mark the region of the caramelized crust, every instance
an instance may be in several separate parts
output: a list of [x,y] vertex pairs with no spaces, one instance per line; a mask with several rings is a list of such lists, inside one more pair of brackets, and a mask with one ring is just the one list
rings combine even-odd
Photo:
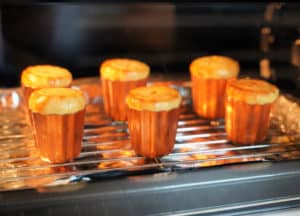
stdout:
[[267,82],[261,80],[249,79],[241,79],[239,80],[233,80],[229,82],[228,83],[226,91],[227,96],[227,100],[239,101],[244,102],[251,105],[256,104],[268,104],[274,102],[277,97],[278,97],[279,93],[279,89],[275,86]]
[[112,80],[113,81],[132,81],[137,80],[144,79],[148,77],[150,73],[150,67],[146,64],[140,61],[135,60],[131,59],[113,58],[115,59],[109,59],[103,62],[100,67],[100,72],[102,79]]
[[29,99],[29,108],[32,112],[36,113],[45,114],[56,114],[61,115],[75,113],[85,108],[85,98],[82,91],[74,89],[68,88],[42,88],[44,89],[37,90],[32,93]]
[[218,79],[233,78],[238,76],[239,70],[239,66],[238,62],[231,58],[223,56],[214,55],[212,56],[208,56],[200,57],[192,61],[190,65],[190,71],[192,75],[203,78],[208,79]]
[[21,77],[21,81],[24,86],[33,88],[34,89],[38,88],[53,87],[65,87],[70,86],[70,85],[72,81],[72,74],[66,69],[61,67],[50,65],[37,65],[33,66],[30,66],[23,70]]
[[181,102],[181,97],[179,93],[174,89],[164,86],[149,86],[147,87],[142,87],[131,90],[126,98],[126,102],[129,108],[136,110],[143,110],[159,112],[160,111],[168,111],[179,107]]

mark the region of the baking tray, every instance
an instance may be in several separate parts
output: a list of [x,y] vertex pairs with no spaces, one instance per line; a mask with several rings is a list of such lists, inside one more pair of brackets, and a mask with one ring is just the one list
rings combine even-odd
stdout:
[[74,80],[73,88],[79,88],[84,91],[88,101],[82,146],[82,152],[74,161],[61,164],[50,164],[39,159],[39,151],[35,148],[31,129],[28,125],[24,110],[20,88],[0,89],[0,190],[4,191],[34,188],[38,189],[48,187],[72,184],[79,182],[85,182],[129,175],[140,175],[149,173],[174,172],[181,170],[201,169],[205,167],[222,166],[229,164],[271,161],[292,160],[300,158],[300,123],[298,119],[300,115],[300,107],[298,99],[282,93],[274,105],[271,115],[271,124],[267,138],[264,143],[258,145],[240,146],[232,145],[226,138],[223,119],[212,121],[199,117],[192,112],[190,82],[170,81],[162,83],[178,89],[183,98],[182,112],[179,119],[175,145],[172,153],[161,158],[149,159],[136,155],[131,148],[130,139],[126,122],[120,122],[112,121],[104,112],[101,94],[101,85],[98,78]]

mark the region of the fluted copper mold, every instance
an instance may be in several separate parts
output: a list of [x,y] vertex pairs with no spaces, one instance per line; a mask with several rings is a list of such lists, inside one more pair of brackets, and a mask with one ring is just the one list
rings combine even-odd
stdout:
[[195,112],[199,115],[206,118],[211,119],[223,118],[225,115],[225,95],[226,85],[229,79],[204,79],[191,75],[192,83],[192,89],[193,107]]
[[35,89],[33,89],[30,87],[29,87],[22,85],[22,88],[24,100],[24,104],[27,110],[28,110],[28,104],[29,98],[31,94]]
[[32,117],[31,112],[29,108],[29,103],[28,105],[29,98],[31,94],[31,93],[35,90],[30,87],[29,87],[22,85],[21,87],[22,89],[24,101],[24,105],[26,113],[26,119],[29,123],[30,125],[34,124],[32,122]]
[[80,154],[81,148],[81,144],[83,135],[84,119],[85,109],[80,111],[72,114],[59,115],[53,114],[48,115],[37,113],[32,113],[33,123],[34,128],[36,136],[35,135],[35,140],[40,151],[40,155],[41,159],[49,162],[56,163],[61,163],[71,161]]
[[251,105],[245,102],[230,100],[226,100],[226,130],[228,139],[232,141],[234,144],[248,145],[261,143],[266,137],[269,126],[269,120],[270,112],[272,104],[267,104],[261,105],[257,104]]
[[179,116],[180,110],[179,108],[173,109],[169,111],[161,111],[157,112],[144,110],[140,111],[129,108],[128,117],[128,125],[132,147],[137,154],[150,158],[158,157],[169,154],[173,149],[175,141],[177,125],[178,120]]
[[127,119],[127,106],[125,102],[125,99],[127,95],[130,90],[138,87],[145,86],[147,82],[147,79],[143,79],[134,81],[113,81],[101,78],[104,104],[105,111],[113,120],[120,121],[126,121]]

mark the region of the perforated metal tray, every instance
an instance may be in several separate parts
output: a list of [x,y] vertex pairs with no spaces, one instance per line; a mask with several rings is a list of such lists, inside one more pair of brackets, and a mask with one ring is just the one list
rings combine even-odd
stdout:
[[26,117],[23,110],[21,93],[20,89],[4,89],[0,90],[0,187],[0,191],[54,186],[77,182],[125,175],[161,172],[173,172],[179,169],[198,169],[204,167],[219,166],[236,163],[247,163],[255,161],[274,161],[300,159],[300,134],[297,129],[300,124],[296,118],[288,117],[286,108],[298,109],[299,103],[293,98],[282,95],[276,104],[272,114],[272,122],[267,139],[264,143],[258,145],[240,146],[232,145],[226,138],[226,133],[224,127],[224,120],[210,121],[197,116],[193,112],[191,107],[190,88],[190,82],[168,82],[168,84],[179,90],[184,99],[184,106],[178,124],[175,146],[172,153],[166,156],[152,160],[136,155],[131,148],[129,135],[126,122],[115,122],[105,115],[101,97],[101,87],[97,78],[93,79],[81,80],[74,81],[74,87],[83,89],[86,93],[89,101],[85,118],[85,124],[82,151],[79,157],[72,162],[61,164],[50,164],[39,160],[39,151],[35,149],[30,128],[27,124]]

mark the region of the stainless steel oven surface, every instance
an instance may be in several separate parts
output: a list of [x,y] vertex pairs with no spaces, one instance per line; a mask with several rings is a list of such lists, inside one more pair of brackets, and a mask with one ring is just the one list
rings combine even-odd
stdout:
[[[300,3],[225,3],[217,2],[211,3],[167,1],[144,2],[140,1],[104,2],[64,1],[59,3],[48,1],[19,3],[6,1],[1,5],[0,66],[0,215],[100,215],[240,215],[297,214],[300,203],[300,190],[297,184],[300,179],[300,142],[299,39]],[[148,85],[159,84],[177,89],[183,97],[174,147],[170,154],[151,159],[136,154],[132,148],[127,122],[113,121],[104,111],[102,86],[99,76],[99,66],[104,60],[113,57],[136,58],[150,65],[151,73]],[[265,80],[280,88],[280,94],[271,110],[270,125],[265,141],[259,144],[238,146],[231,143],[227,138],[224,118],[209,120],[195,114],[192,107],[191,86],[189,65],[196,57],[215,54],[232,57],[239,62],[241,70],[239,77],[252,77]],[[55,164],[45,162],[40,159],[40,152],[35,146],[33,133],[27,117],[20,81],[21,72],[26,66],[39,64],[57,65],[70,69],[74,78],[72,88],[81,89],[85,94],[87,103],[81,153],[74,161]]]

